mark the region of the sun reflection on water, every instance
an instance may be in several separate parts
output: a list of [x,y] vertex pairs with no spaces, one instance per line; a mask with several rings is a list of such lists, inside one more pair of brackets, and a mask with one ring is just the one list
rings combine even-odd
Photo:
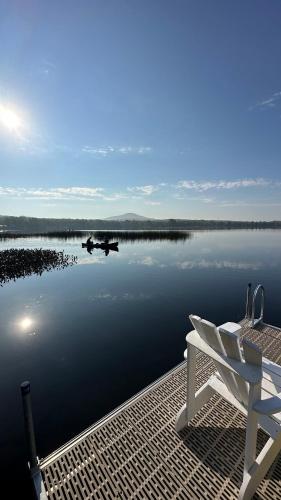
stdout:
[[34,330],[35,322],[30,316],[25,316],[17,322],[17,325],[20,332],[25,334],[29,336],[34,336],[38,334],[38,332]]
[[19,325],[22,330],[26,330],[31,326],[33,325],[33,320],[29,317],[24,317],[21,321],[20,319]]

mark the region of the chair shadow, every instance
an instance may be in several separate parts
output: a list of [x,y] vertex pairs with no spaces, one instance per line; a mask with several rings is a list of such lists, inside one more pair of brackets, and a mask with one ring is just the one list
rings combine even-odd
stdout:
[[[220,426],[209,426],[195,425],[191,422],[189,426],[179,432],[179,436],[185,448],[203,464],[209,471],[211,476],[213,475],[215,482],[217,474],[224,479],[229,479],[234,488],[240,489],[242,481],[246,431],[245,428],[232,426],[227,428]],[[281,490],[281,454],[279,454],[267,473],[265,477],[278,484],[279,493]],[[261,430],[259,430],[257,441],[257,456],[261,450],[269,437]],[[258,492],[254,496],[255,499],[261,498]]]

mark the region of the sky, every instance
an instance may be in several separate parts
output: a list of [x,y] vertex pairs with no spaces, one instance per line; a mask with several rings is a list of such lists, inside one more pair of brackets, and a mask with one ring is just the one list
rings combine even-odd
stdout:
[[102,218],[129,212],[157,218],[229,219],[238,220],[281,220],[281,64],[281,2],[277,0],[86,0],[79,2],[72,0],[0,0],[0,214],[46,217]]

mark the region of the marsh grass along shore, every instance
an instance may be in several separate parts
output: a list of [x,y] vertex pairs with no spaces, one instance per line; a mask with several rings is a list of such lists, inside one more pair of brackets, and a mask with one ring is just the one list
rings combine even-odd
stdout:
[[44,271],[49,271],[53,269],[63,269],[70,265],[76,264],[77,259],[75,256],[65,255],[64,252],[58,252],[54,250],[32,249],[12,249],[0,251],[0,286],[12,280],[16,281],[16,279],[32,275],[33,274],[41,275]]

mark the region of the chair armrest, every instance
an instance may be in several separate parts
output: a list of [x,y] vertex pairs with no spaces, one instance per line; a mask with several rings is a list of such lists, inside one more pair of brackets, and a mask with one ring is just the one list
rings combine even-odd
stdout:
[[271,415],[277,413],[281,411],[281,392],[274,396],[267,399],[257,401],[253,406],[253,410],[257,412],[258,413],[266,415]]

